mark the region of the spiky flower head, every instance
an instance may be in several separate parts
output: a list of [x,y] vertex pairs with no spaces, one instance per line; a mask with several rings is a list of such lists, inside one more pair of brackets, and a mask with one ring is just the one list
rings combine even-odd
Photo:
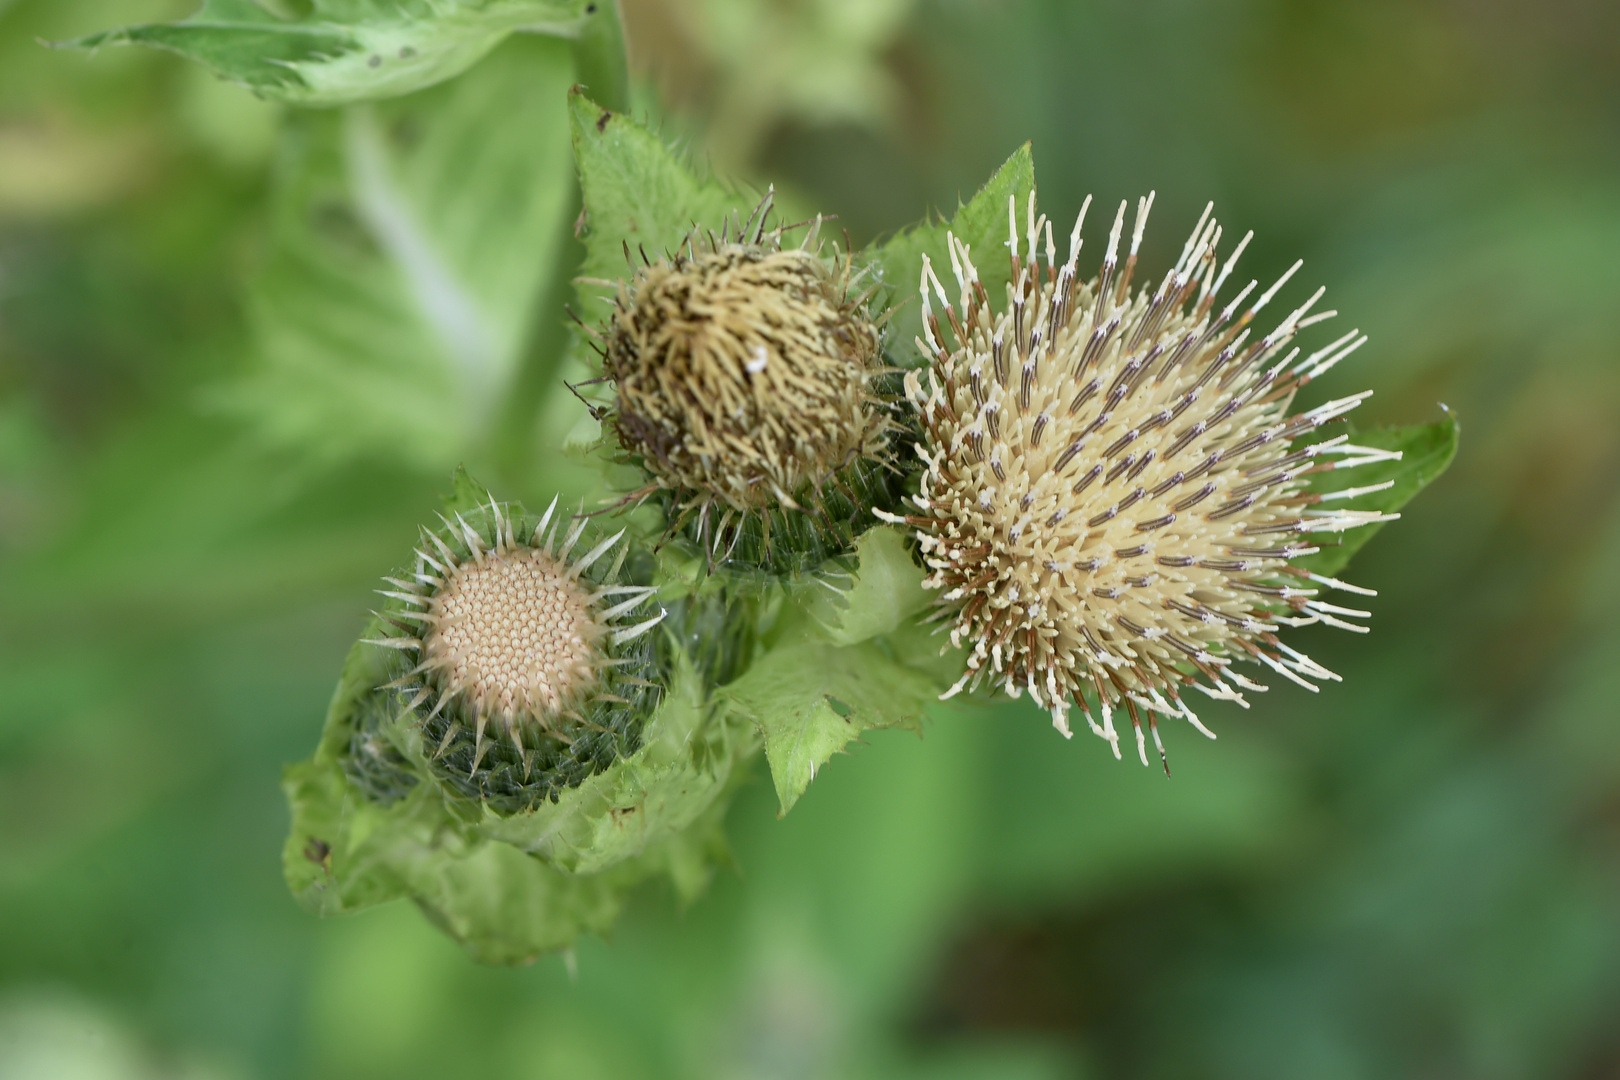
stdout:
[[[990,681],[1014,696],[1027,689],[1066,737],[1071,702],[1120,756],[1112,713],[1123,702],[1146,765],[1142,712],[1163,757],[1156,718],[1180,716],[1211,737],[1182,696],[1186,686],[1247,706],[1243,692],[1266,689],[1235,666],[1254,663],[1307,687],[1336,676],[1278,639],[1280,628],[1318,623],[1364,631],[1344,618],[1367,615],[1320,600],[1318,587],[1367,592],[1290,564],[1317,549],[1312,538],[1395,517],[1322,505],[1388,485],[1317,495],[1306,491],[1306,474],[1399,456],[1351,444],[1348,435],[1300,441],[1370,396],[1370,391],[1291,413],[1294,394],[1365,342],[1354,330],[1307,356],[1289,345],[1299,331],[1335,313],[1310,314],[1322,289],[1257,340],[1250,326],[1300,264],[1246,307],[1256,281],[1218,308],[1218,296],[1252,233],[1224,260],[1216,255],[1222,232],[1206,210],[1173,267],[1156,286],[1130,289],[1152,196],[1139,202],[1127,260],[1117,265],[1127,204],[1120,204],[1099,275],[1086,282],[1077,277],[1084,207],[1070,237],[1068,260],[1059,266],[1050,224],[1030,195],[1020,232],[1016,202],[1009,203],[1011,278],[1003,310],[995,311],[964,243],[948,238],[958,294],[953,304],[925,257],[922,283],[927,371],[908,374],[905,388],[924,425],[918,513],[902,519],[915,527],[953,644],[968,648],[965,674],[946,696]],[[948,348],[930,294],[939,301],[954,344]]]
[[538,521],[492,499],[473,525],[459,512],[439,531],[425,530],[408,576],[386,579],[393,588],[379,591],[395,603],[379,614],[400,633],[372,641],[417,661],[384,688],[399,693],[404,713],[416,715],[433,755],[468,793],[538,799],[578,781],[633,748],[638,722],[657,697],[647,633],[665,617],[653,603],[654,587],[623,582],[623,531],[583,546],[588,520],[556,513],[556,499]]
[[615,386],[615,402],[606,419],[623,447],[641,460],[656,486],[673,494],[675,520],[698,516],[698,533],[719,540],[744,517],[766,515],[775,508],[818,507],[834,474],[858,462],[885,458],[893,418],[873,383],[883,374],[878,329],[866,311],[870,293],[851,295],[851,267],[847,255],[824,259],[819,252],[819,216],[797,247],[783,247],[783,227],[765,228],[772,201],[769,193],[737,231],[737,239],[689,236],[673,257],[645,262],[628,281],[620,281],[612,315],[601,336],[605,375]]

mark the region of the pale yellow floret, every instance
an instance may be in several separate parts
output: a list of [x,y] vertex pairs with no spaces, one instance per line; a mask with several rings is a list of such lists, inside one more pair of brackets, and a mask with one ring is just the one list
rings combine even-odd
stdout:
[[459,567],[427,609],[435,622],[424,640],[426,657],[441,673],[447,690],[463,694],[477,711],[494,714],[508,725],[520,716],[555,717],[597,683],[600,640],[607,630],[596,618],[588,592],[566,572],[566,567],[539,549],[520,547]]

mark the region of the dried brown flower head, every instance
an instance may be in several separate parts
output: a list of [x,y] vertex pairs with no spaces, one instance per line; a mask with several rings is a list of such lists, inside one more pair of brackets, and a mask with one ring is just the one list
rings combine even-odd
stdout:
[[[1319,600],[1317,586],[1368,592],[1290,565],[1290,560],[1316,551],[1309,538],[1395,517],[1321,506],[1324,502],[1388,486],[1318,495],[1305,491],[1306,474],[1399,456],[1351,444],[1347,435],[1301,445],[1295,441],[1354,408],[1370,391],[1290,415],[1294,393],[1364,343],[1355,330],[1302,359],[1299,347],[1279,356],[1298,331],[1335,313],[1309,314],[1322,289],[1256,341],[1249,325],[1300,264],[1246,308],[1255,281],[1219,309],[1216,298],[1249,237],[1223,262],[1216,253],[1222,232],[1207,211],[1158,287],[1130,288],[1151,197],[1139,203],[1128,259],[1116,277],[1126,206],[1121,203],[1099,276],[1082,282],[1076,273],[1084,208],[1070,238],[1068,260],[1057,265],[1051,227],[1030,195],[1021,237],[1016,205],[1009,205],[1012,276],[1005,309],[996,314],[964,244],[949,238],[959,295],[953,304],[925,259],[922,282],[928,369],[907,375],[907,392],[924,425],[919,513],[902,519],[916,528],[952,641],[969,649],[966,672],[948,695],[992,681],[1015,697],[1026,688],[1066,737],[1071,701],[1120,755],[1112,713],[1123,702],[1147,764],[1141,711],[1163,756],[1156,717],[1181,716],[1209,736],[1182,696],[1184,686],[1247,706],[1242,692],[1266,689],[1234,668],[1234,660],[1259,664],[1304,686],[1336,676],[1278,639],[1280,627],[1322,623],[1363,631],[1342,617],[1367,615]],[[955,348],[944,347],[941,321],[949,325]],[[932,310],[930,290],[944,309],[943,321]]]
[[[570,560],[587,523],[576,518],[563,534],[555,500],[526,539],[519,537],[512,512],[490,501],[491,536],[471,527],[460,513],[445,523],[451,543],[427,529],[409,580],[391,578],[383,594],[406,605],[384,617],[418,627],[374,643],[416,654],[419,662],[391,685],[413,693],[405,707],[407,713],[432,703],[422,722],[427,729],[447,710],[474,729],[473,771],[486,753],[485,730],[492,724],[528,763],[540,739],[570,741],[569,729],[587,725],[584,706],[594,700],[624,701],[612,694],[606,677],[616,667],[631,662],[614,656],[611,648],[640,637],[663,619],[661,611],[641,619],[654,588],[619,583],[618,572],[625,548],[599,582],[584,575],[617,546],[623,531],[597,543],[586,553]],[[460,729],[452,722],[443,738],[447,744]]]
[[[605,375],[615,384],[615,404],[606,418],[624,448],[641,459],[657,486],[673,492],[678,516],[700,515],[700,536],[712,516],[728,521],[782,507],[815,506],[833,474],[859,460],[883,458],[893,421],[872,384],[883,372],[877,327],[866,315],[867,295],[850,296],[850,260],[836,256],[830,265],[818,253],[819,217],[799,247],[783,248],[781,227],[766,231],[769,194],[738,232],[739,241],[689,239],[673,257],[647,263],[619,287],[611,321],[601,335]],[[711,536],[727,531],[716,522]]]

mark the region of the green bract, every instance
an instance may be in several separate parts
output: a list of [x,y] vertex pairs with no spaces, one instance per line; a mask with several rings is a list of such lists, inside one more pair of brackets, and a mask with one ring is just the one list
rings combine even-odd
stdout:
[[[447,515],[442,529],[425,530],[413,565],[391,578],[378,636],[361,642],[390,650],[389,677],[362,710],[359,731],[370,742],[384,735],[383,718],[393,716],[425,737],[433,772],[449,787],[502,813],[532,809],[638,749],[644,720],[660,703],[664,679],[652,630],[667,613],[650,600],[654,587],[630,582],[621,570],[628,549],[587,529],[588,521],[556,514],[556,502],[540,517],[490,498],[480,507]],[[471,646],[494,630],[495,642],[483,642],[484,660],[499,670],[464,670],[468,661],[445,644],[447,632]],[[526,676],[539,674],[550,703],[514,697]],[[556,613],[548,619],[518,605],[538,601],[543,612],[548,599]],[[467,609],[458,613],[439,607],[452,596]],[[526,631],[523,646],[500,623]],[[505,656],[489,657],[489,644],[504,650]],[[504,691],[509,708],[495,703]],[[469,583],[479,590],[471,597],[464,590]],[[491,681],[505,675],[504,689]]]
[[894,460],[902,447],[889,412],[900,387],[877,347],[884,307],[873,302],[875,274],[854,268],[846,253],[825,253],[818,218],[786,236],[789,219],[773,214],[773,194],[750,200],[699,176],[638,122],[601,107],[576,90],[570,112],[584,198],[585,272],[580,279],[582,308],[595,312],[605,300],[614,306],[608,322],[585,332],[599,343],[610,393],[595,410],[621,454],[641,471],[627,498],[650,498],[660,506],[668,529],[703,550],[708,561],[775,576],[803,573],[849,551],[858,533],[876,523],[873,511],[897,506],[903,477]]

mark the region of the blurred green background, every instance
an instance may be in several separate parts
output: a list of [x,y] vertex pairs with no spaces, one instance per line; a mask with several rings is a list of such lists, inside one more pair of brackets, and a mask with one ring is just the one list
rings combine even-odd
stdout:
[[[1428,422],[1445,401],[1465,426],[1457,464],[1361,555],[1349,577],[1380,590],[1370,637],[1307,629],[1304,646],[1346,678],[1314,697],[1284,683],[1249,711],[1203,709],[1220,742],[1168,729],[1174,778],[1113,759],[1094,739],[1065,744],[1034,710],[939,711],[922,739],[882,732],[832,764],[784,821],[762,766],[729,816],[736,866],[685,912],[659,887],[643,890],[614,936],[517,971],[478,968],[404,903],[325,923],[298,910],[282,883],[280,766],[306,755],[377,578],[399,559],[458,460],[518,498],[584,483],[555,453],[580,414],[556,385],[558,217],[571,197],[561,92],[571,80],[558,43],[515,39],[454,83],[346,116],[278,110],[162,53],[50,51],[40,41],[189,12],[187,0],[0,0],[0,1078],[821,1078],[825,1077],[1620,1078],[1620,73],[1620,7],[1608,0],[1231,0],[626,0],[639,111],[713,167],[838,215],[857,245],[968,196],[1021,141],[1033,139],[1043,205],[1062,222],[1091,191],[1106,203],[1157,188],[1147,265],[1167,265],[1208,198],[1229,228],[1257,230],[1248,270],[1261,278],[1304,256],[1303,276],[1373,342],[1317,389],[1323,396],[1376,387],[1361,422]],[[486,214],[461,256],[505,287],[486,360],[523,390],[440,422],[430,379],[409,393],[378,373],[417,346],[394,310],[353,170],[356,141],[376,121],[424,214]]]

